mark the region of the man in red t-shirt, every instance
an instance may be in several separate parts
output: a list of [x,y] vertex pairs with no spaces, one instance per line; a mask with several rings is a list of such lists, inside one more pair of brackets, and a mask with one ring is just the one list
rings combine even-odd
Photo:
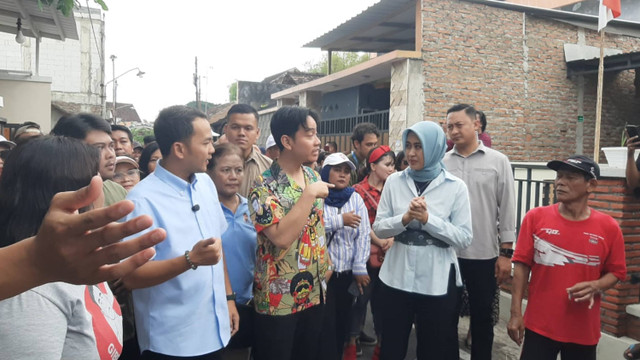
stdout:
[[[596,360],[596,347],[600,337],[600,294],[626,277],[624,242],[620,228],[614,219],[589,207],[588,202],[589,195],[597,188],[600,167],[590,159],[580,155],[561,161],[556,159],[546,165],[557,172],[555,183],[557,204],[536,208],[527,213],[523,221],[512,260],[515,266],[512,291],[511,318],[508,325],[509,337],[520,345],[524,341],[520,360],[534,359],[538,360],[555,359],[560,352],[563,359]],[[521,307],[524,292],[530,272],[529,295],[524,320]]]

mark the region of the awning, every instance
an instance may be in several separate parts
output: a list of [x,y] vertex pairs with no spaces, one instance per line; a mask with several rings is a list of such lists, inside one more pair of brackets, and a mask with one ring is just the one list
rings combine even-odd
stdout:
[[16,22],[19,17],[22,22],[22,31],[25,36],[36,38],[49,38],[59,40],[71,39],[75,40],[79,39],[77,31],[76,24],[73,14],[66,16],[62,15],[55,7],[51,7],[44,5],[42,9],[39,8],[37,0],[0,0],[0,32],[10,33],[15,35],[17,31],[17,27]]
[[[567,67],[567,76],[593,74],[597,74],[599,65],[599,48],[595,47],[581,45],[565,44],[564,50]],[[613,49],[605,49],[603,63],[604,72],[616,71],[620,71],[640,68],[640,52],[633,52],[623,53],[622,51]]]

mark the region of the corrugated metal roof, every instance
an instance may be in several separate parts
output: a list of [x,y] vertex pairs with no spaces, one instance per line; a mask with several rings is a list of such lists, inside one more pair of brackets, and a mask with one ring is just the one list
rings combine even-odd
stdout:
[[74,17],[71,13],[68,17],[63,15],[53,7],[44,6],[40,9],[36,0],[0,0],[0,32],[16,34],[17,30],[16,20],[20,18],[22,22],[22,29],[24,36],[50,38],[60,40],[71,39],[78,40],[79,38]]
[[415,0],[381,0],[380,2],[371,6],[359,14],[330,31],[310,42],[303,47],[321,48],[323,50],[348,51],[387,52],[394,50],[414,50],[415,44],[415,10],[416,4]]

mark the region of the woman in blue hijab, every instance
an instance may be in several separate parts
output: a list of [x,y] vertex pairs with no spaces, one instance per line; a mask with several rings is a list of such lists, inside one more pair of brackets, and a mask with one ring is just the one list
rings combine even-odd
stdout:
[[380,293],[383,328],[380,359],[400,359],[406,356],[409,335],[415,318],[417,341],[417,359],[459,359],[456,319],[457,313],[458,292],[462,284],[455,250],[467,247],[471,243],[472,235],[471,216],[467,188],[463,181],[447,172],[442,162],[446,149],[446,137],[441,127],[434,122],[424,121],[415,124],[403,132],[404,151],[409,165],[407,169],[389,176],[382,193],[373,229],[376,235],[381,238],[395,237],[395,244],[387,253],[380,271],[381,288]]

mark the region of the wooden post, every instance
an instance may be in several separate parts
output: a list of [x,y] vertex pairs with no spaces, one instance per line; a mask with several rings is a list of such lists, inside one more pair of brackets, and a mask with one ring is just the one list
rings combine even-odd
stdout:
[[600,51],[600,55],[598,73],[597,97],[596,116],[595,130],[594,141],[594,160],[597,164],[599,162],[600,144],[600,138],[601,118],[602,106],[603,84],[603,75],[604,69],[603,65],[604,53],[604,47],[605,31],[604,28],[601,32]]

